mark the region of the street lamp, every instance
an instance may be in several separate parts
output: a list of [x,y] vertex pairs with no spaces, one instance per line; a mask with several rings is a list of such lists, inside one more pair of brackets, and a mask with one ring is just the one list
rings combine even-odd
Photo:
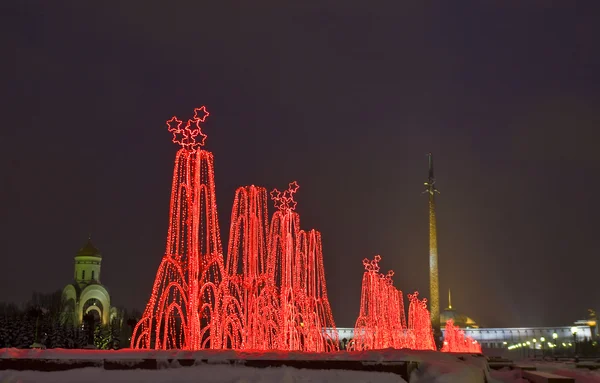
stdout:
[[553,348],[552,352],[553,356],[555,355],[555,351],[554,349],[555,349],[557,345],[557,341],[558,335],[556,332],[553,332],[552,336],[554,345],[556,346],[554,347]]
[[571,333],[572,331],[575,346],[574,349],[576,355],[577,353],[577,327],[571,327]]
[[536,355],[536,344],[537,340],[534,338],[533,340],[532,338],[533,346],[533,356],[535,359]]
[[545,356],[544,349],[545,337],[541,337],[540,339],[540,343],[542,352],[542,358],[546,357]]

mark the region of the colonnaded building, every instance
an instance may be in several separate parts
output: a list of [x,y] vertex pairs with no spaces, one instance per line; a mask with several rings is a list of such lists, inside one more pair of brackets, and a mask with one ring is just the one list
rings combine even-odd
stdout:
[[110,296],[106,288],[102,284],[100,279],[102,256],[100,252],[92,243],[89,237],[87,242],[76,254],[74,258],[74,267],[73,282],[67,285],[63,290],[63,299],[65,303],[65,318],[77,326],[82,324],[85,315],[91,314],[95,320],[103,325],[108,325],[117,315],[117,309],[110,304]]

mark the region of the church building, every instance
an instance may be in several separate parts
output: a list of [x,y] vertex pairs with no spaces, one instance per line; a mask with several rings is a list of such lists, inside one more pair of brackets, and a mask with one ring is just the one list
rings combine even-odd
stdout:
[[65,303],[65,320],[70,321],[73,325],[78,326],[82,324],[84,315],[89,314],[93,315],[98,323],[104,325],[108,325],[117,313],[116,308],[110,306],[110,296],[106,288],[102,285],[100,280],[102,256],[99,250],[94,246],[89,238],[87,242],[76,254],[74,258],[74,269],[73,282],[63,289],[63,299]]

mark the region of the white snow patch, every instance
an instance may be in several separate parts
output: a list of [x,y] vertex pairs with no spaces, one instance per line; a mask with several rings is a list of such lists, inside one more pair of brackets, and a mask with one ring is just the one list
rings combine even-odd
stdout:
[[19,371],[0,371],[0,382],[38,383],[128,383],[141,382],[154,383],[169,382],[196,383],[200,382],[207,383],[227,382],[234,383],[269,383],[273,382],[294,383],[327,383],[331,382],[356,383],[407,383],[400,376],[391,373],[335,370],[315,370],[297,369],[289,367],[269,368],[253,368],[241,366],[217,365],[205,365],[192,367],[164,370],[106,370],[98,368],[87,368],[57,372]]

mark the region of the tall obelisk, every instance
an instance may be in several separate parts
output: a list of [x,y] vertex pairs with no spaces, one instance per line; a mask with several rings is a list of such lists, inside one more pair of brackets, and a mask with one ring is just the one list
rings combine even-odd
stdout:
[[425,183],[426,188],[425,192],[428,193],[429,205],[429,261],[430,293],[429,301],[430,303],[430,312],[433,331],[436,344],[440,344],[442,335],[440,323],[439,288],[438,254],[437,241],[436,217],[435,204],[435,194],[439,192],[435,185],[433,161],[432,153],[428,153],[429,165],[429,173],[428,182]]

